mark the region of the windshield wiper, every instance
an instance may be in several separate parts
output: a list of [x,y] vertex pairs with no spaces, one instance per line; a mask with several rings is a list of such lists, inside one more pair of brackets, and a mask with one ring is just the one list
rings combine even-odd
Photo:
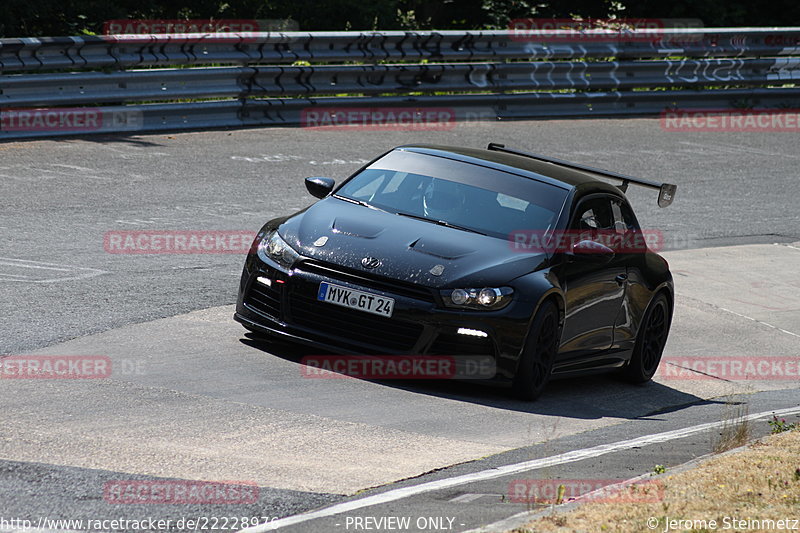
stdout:
[[372,209],[386,212],[384,210],[366,202],[366,201],[350,198],[338,195],[331,195],[335,198],[339,199],[362,206]]
[[350,198],[338,195],[331,195],[335,198],[366,207],[372,207],[371,205],[364,201]]
[[401,212],[396,212],[397,215],[424,221],[451,228],[469,232],[476,233],[482,235],[486,235],[486,233],[471,228],[458,225],[442,220],[433,219],[419,215],[409,213]]

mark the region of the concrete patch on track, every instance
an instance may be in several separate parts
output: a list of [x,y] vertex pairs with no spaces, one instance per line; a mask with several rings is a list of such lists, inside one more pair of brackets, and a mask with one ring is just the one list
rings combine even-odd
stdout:
[[681,287],[688,295],[692,293],[713,294],[714,303],[724,310],[778,327],[800,339],[800,323],[794,313],[800,312],[800,286],[794,266],[800,261],[800,243],[786,244],[741,246],[713,249],[670,252],[670,258],[679,264],[678,271]]
[[800,350],[800,287],[796,275],[796,266],[800,260],[800,246],[777,245],[752,245],[665,252],[674,276],[677,303],[671,333],[664,355],[666,359],[680,363],[682,358],[689,362],[716,361],[724,365],[732,359],[759,364],[783,358],[791,360],[782,368],[788,372],[782,376],[770,370],[762,379],[743,379],[721,373],[717,379],[696,374],[695,379],[655,378],[658,382],[677,390],[704,397],[747,393],[796,387],[800,379],[797,374]]
[[203,480],[239,480],[277,488],[317,492],[352,493],[362,488],[383,484],[455,463],[498,452],[501,448],[292,413],[115,381],[46,383],[34,380],[16,380],[3,385],[7,396],[2,421],[4,435],[0,447],[0,458],[19,461],[46,461],[50,463],[131,473]]

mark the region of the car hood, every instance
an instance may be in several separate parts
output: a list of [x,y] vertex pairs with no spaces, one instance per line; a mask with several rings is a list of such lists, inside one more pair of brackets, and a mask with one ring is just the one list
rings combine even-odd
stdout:
[[[328,197],[286,220],[279,228],[280,235],[303,256],[361,271],[435,288],[501,286],[515,278],[540,268],[546,258],[542,253],[522,253],[514,249],[508,240],[460,230],[373,209],[334,198]],[[378,259],[382,264],[372,269],[364,268],[362,260],[366,257]]]

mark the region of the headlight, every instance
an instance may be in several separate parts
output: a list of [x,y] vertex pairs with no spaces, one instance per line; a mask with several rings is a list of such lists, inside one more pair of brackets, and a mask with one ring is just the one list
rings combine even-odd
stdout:
[[257,249],[257,253],[260,258],[266,262],[268,258],[286,269],[290,269],[294,262],[299,258],[299,254],[284,241],[278,234],[275,229],[264,237],[259,243]]
[[488,311],[501,309],[506,306],[511,302],[513,294],[513,289],[509,287],[502,287],[498,288],[467,288],[447,289],[439,291],[444,302],[445,306],[452,308],[484,310]]

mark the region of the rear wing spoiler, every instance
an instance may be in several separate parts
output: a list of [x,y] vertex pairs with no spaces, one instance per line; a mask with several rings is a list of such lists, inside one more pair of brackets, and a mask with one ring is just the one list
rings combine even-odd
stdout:
[[658,201],[658,205],[663,208],[669,206],[672,202],[674,198],[677,186],[673,184],[656,182],[623,174],[563,160],[549,157],[505,147],[505,145],[496,143],[489,143],[488,150],[502,152],[517,155],[550,163],[575,170],[583,171],[605,177],[621,180],[623,184],[616,186],[625,193],[629,184],[632,183],[640,186],[659,190]]

